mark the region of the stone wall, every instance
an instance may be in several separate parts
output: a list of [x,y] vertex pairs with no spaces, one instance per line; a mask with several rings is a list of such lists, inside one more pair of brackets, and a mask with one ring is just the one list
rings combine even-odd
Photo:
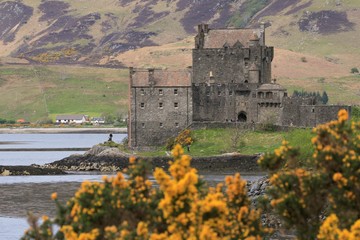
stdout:
[[346,109],[351,114],[351,107],[344,105],[314,105],[314,99],[310,98],[285,98],[283,102],[283,106],[282,121],[281,125],[287,126],[310,127],[314,127],[320,124],[328,122],[332,120],[336,120],[338,111],[342,109]]
[[[175,136],[182,130],[188,126],[191,122],[192,109],[191,100],[191,88],[187,87],[143,87],[141,88],[132,88],[132,93],[134,101],[133,112],[134,117],[133,121],[131,143],[131,147],[144,146],[154,146],[164,144],[169,137]],[[173,94],[175,90],[178,94]],[[159,91],[163,92],[159,95]]]

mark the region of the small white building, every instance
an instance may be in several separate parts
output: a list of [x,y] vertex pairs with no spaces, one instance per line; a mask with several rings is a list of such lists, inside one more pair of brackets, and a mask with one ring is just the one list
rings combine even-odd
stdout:
[[91,119],[91,123],[94,124],[105,124],[105,118],[101,117],[94,117]]
[[71,124],[81,124],[89,121],[86,115],[76,114],[74,115],[60,115],[56,116],[56,123]]

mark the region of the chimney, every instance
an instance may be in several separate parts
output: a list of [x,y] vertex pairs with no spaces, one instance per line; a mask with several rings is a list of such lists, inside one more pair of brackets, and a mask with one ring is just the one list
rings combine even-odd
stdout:
[[155,69],[151,68],[149,69],[148,70],[148,77],[149,85],[152,86],[155,84],[154,74],[154,70]]
[[260,28],[261,36],[260,45],[264,46],[265,44],[265,23],[263,22],[260,23]]

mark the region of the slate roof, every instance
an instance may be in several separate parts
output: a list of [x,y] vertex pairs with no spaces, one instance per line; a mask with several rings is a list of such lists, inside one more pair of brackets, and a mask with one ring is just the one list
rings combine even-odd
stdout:
[[261,36],[259,31],[256,29],[210,29],[208,33],[206,34],[205,35],[204,44],[204,48],[221,48],[226,44],[232,47],[233,46],[239,41],[244,47],[249,47],[249,41],[252,40],[257,37],[258,38]]
[[[152,77],[154,81],[154,86],[159,87],[187,87],[191,86],[191,72],[187,70],[178,71],[160,70],[154,70]],[[136,69],[132,75],[132,87],[148,87],[150,82],[149,79],[150,74],[149,70],[143,69]]]

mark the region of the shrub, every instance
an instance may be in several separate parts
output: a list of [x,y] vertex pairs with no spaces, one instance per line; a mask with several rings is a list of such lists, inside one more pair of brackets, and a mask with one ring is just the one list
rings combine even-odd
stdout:
[[348,113],[344,110],[340,110],[338,120],[321,125],[314,129],[316,136],[311,141],[314,146],[314,151],[307,168],[297,166],[299,155],[299,150],[292,147],[286,142],[272,153],[265,154],[259,161],[260,165],[271,172],[270,185],[268,192],[271,202],[271,206],[288,227],[294,227],[299,239],[337,239],[334,234],[332,238],[327,238],[326,231],[331,231],[335,229],[329,229],[329,223],[336,220],[328,220],[323,223],[321,217],[330,213],[335,214],[339,227],[349,229],[352,225],[359,227],[360,210],[360,122],[348,122]]
[[[52,220],[45,216],[39,227],[34,220],[30,229],[26,231],[23,239],[81,239],[259,239],[269,231],[262,227],[258,211],[252,210],[247,195],[246,182],[240,178],[240,173],[233,176],[228,176],[224,184],[220,184],[215,188],[207,189],[195,169],[190,166],[191,157],[183,154],[183,150],[178,144],[173,150],[174,161],[170,163],[168,175],[163,169],[157,168],[154,173],[154,177],[160,188],[153,188],[147,177],[149,173],[149,166],[147,162],[130,158],[130,163],[127,180],[122,173],[110,178],[104,177],[102,182],[83,182],[81,187],[65,206],[60,204],[55,193],[52,197],[57,205],[57,216]],[[57,225],[61,228],[56,234],[51,231],[53,225]]]
[[354,67],[352,68],[351,69],[351,73],[355,74],[353,73],[359,73],[359,72],[358,68]]
[[190,129],[186,129],[179,133],[179,134],[175,139],[175,144],[180,144],[182,146],[190,145],[192,144],[194,140],[192,136],[192,133]]

